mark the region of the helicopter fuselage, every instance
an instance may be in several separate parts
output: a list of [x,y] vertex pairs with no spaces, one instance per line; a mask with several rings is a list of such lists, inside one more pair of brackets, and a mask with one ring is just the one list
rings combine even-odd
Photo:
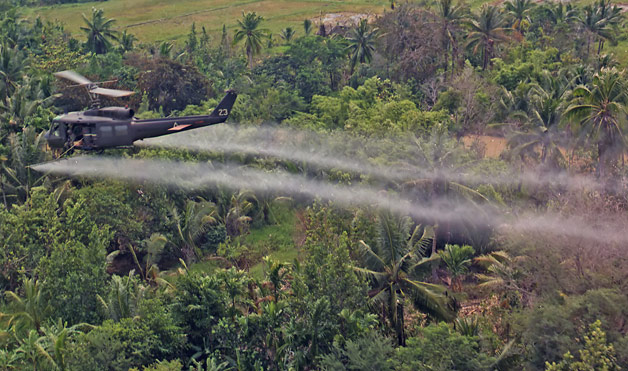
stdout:
[[237,96],[234,92],[230,91],[210,115],[149,119],[142,120],[134,117],[134,110],[122,107],[109,107],[92,109],[80,112],[72,112],[55,118],[50,129],[46,134],[46,138],[51,148],[91,150],[130,146],[137,140],[165,135],[220,123],[226,121]]

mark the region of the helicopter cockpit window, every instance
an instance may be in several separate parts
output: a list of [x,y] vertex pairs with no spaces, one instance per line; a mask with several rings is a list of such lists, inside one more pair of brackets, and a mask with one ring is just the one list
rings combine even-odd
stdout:
[[59,121],[53,121],[53,124],[51,132],[53,136],[61,137],[60,123]]

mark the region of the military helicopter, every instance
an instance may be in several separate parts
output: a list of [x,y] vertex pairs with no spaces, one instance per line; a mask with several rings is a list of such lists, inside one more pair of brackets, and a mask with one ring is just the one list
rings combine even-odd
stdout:
[[133,95],[132,91],[102,88],[74,71],[64,71],[53,74],[57,77],[74,82],[80,87],[85,87],[92,102],[90,109],[80,112],[72,112],[56,117],[52,122],[50,130],[45,134],[45,138],[52,149],[61,149],[66,152],[76,149],[90,151],[111,148],[132,146],[134,142],[138,140],[170,134],[225,122],[229,115],[236,99],[237,95],[234,91],[228,90],[226,95],[211,114],[207,115],[178,117],[174,118],[138,119],[134,117],[134,111],[126,107],[106,107],[100,108],[99,96],[105,96],[118,98]]

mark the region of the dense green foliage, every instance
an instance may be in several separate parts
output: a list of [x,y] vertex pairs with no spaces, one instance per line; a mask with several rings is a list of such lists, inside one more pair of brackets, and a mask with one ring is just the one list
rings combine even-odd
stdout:
[[[263,16],[244,11],[235,29],[215,35],[195,23],[184,41],[149,44],[133,35],[133,29],[117,30],[114,16],[98,8],[84,18],[83,34],[74,39],[60,23],[23,18],[22,7],[71,1],[3,2],[0,17],[0,248],[0,370],[257,370],[261,369],[486,370],[614,370],[628,367],[628,293],[625,227],[628,205],[625,164],[628,115],[626,62],[606,53],[608,45],[625,40],[624,15],[608,0],[585,5],[517,0],[470,9],[465,3],[440,0],[433,6],[391,3],[392,10],[343,28],[306,19],[301,30],[286,26],[278,36],[267,32]],[[54,115],[85,108],[90,102],[77,88],[54,83],[53,72],[72,68],[96,81],[115,81],[115,85],[139,93],[128,101],[141,118],[204,114],[212,110],[224,89],[233,87],[239,94],[231,120],[239,122],[231,143],[256,130],[291,129],[253,144],[256,150],[199,152],[151,147],[106,150],[101,156],[193,162],[217,166],[236,162],[279,179],[286,173],[344,189],[357,199],[365,189],[375,190],[357,201],[336,203],[331,196],[269,186],[261,191],[213,185],[193,189],[144,181],[123,182],[62,177],[39,173],[28,166],[58,157],[45,147],[44,133]],[[411,204],[387,205],[394,195]],[[119,105],[122,101],[102,100],[105,105]]]

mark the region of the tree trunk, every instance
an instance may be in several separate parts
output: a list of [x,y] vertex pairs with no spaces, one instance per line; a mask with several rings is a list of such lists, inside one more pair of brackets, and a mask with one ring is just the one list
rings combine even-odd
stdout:
[[404,306],[402,301],[397,307],[397,327],[398,345],[401,346],[405,346],[406,344],[404,324]]
[[252,69],[253,63],[253,54],[251,48],[247,46],[246,51],[247,57],[248,55],[249,69]]

